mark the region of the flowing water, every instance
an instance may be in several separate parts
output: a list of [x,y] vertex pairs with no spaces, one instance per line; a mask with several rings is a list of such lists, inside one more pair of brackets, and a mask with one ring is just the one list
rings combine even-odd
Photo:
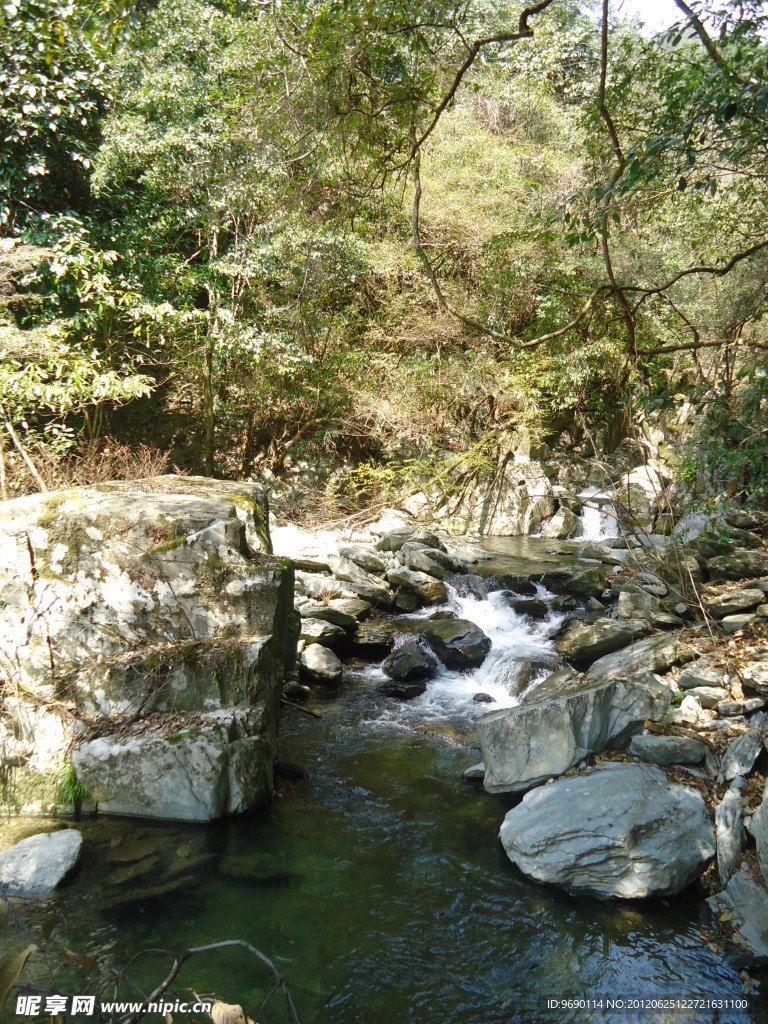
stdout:
[[[66,920],[66,943],[78,953],[122,964],[145,947],[175,949],[233,938],[245,939],[271,956],[285,975],[304,1024],[507,1024],[514,1021],[760,1021],[768,1019],[757,1002],[744,1014],[712,1011],[631,1014],[605,1009],[606,1000],[642,996],[742,998],[740,977],[710,942],[709,917],[698,893],[667,901],[624,905],[572,899],[526,880],[506,859],[496,834],[512,799],[491,796],[461,778],[464,769],[480,758],[471,727],[488,706],[472,700],[479,691],[509,705],[508,679],[525,659],[544,673],[556,659],[551,637],[561,618],[554,612],[538,623],[516,613],[475,579],[452,590],[451,609],[479,624],[494,641],[490,656],[474,674],[444,672],[420,698],[403,704],[376,694],[379,669],[352,665],[338,694],[314,693],[311,705],[321,719],[290,710],[284,713],[279,757],[285,763],[273,803],[261,812],[202,828],[105,821],[82,824],[89,843],[80,875],[57,899]],[[245,953],[227,951],[189,962],[176,985],[241,1003],[260,1024],[286,1020],[279,993],[259,1009],[270,988],[267,974]],[[546,542],[491,542],[495,570],[547,560]],[[146,992],[166,973],[168,959],[154,954],[137,962],[128,973]],[[547,999],[603,999],[603,1010],[547,1009]],[[91,983],[85,973],[74,981],[67,975],[70,990],[88,992]]]

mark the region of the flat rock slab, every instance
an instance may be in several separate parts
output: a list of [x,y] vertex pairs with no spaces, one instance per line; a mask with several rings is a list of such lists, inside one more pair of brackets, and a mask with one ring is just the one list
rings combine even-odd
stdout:
[[456,619],[440,619],[430,621],[424,630],[423,636],[440,660],[448,667],[462,669],[482,664],[491,647],[491,641],[478,626],[468,620]]
[[670,706],[671,692],[667,685],[650,674],[628,680],[611,680],[595,687],[573,681],[571,691],[547,700],[529,702],[513,707],[492,712],[478,720],[477,729],[486,769],[484,787],[489,792],[523,792],[549,779],[563,774],[589,754],[598,752],[610,745],[621,746],[634,733],[641,731],[646,720],[661,721]]
[[622,648],[647,634],[651,628],[642,620],[622,620],[603,618],[592,624],[578,622],[571,624],[564,636],[557,643],[557,647],[566,659],[579,666],[588,666],[602,656]]
[[714,618],[721,619],[728,616],[753,610],[766,599],[761,589],[754,587],[724,593],[704,599],[705,608]]
[[643,672],[663,673],[675,665],[689,661],[696,655],[692,647],[681,640],[678,634],[664,634],[635,642],[619,651],[605,655],[592,664],[587,673],[587,679],[593,682],[620,677],[626,677]]
[[668,735],[663,736],[649,734],[634,736],[631,741],[629,751],[632,755],[654,764],[661,765],[686,764],[699,764],[705,761],[707,753],[707,747],[703,742],[691,737]]
[[506,853],[524,874],[541,882],[555,885],[573,894],[602,898],[634,899],[666,896],[681,892],[696,880],[715,854],[714,830],[702,796],[694,789],[670,782],[659,767],[648,765],[612,763],[586,774],[562,779],[528,793],[519,805],[507,813],[499,834]]
[[44,895],[56,889],[77,866],[82,846],[82,837],[76,829],[66,829],[32,836],[21,841],[0,854],[0,889],[27,895]]
[[721,771],[725,780],[729,781],[738,776],[746,776],[752,769],[760,753],[766,734],[766,717],[761,711],[753,716],[750,728],[744,733],[731,742],[722,759],[721,766]]

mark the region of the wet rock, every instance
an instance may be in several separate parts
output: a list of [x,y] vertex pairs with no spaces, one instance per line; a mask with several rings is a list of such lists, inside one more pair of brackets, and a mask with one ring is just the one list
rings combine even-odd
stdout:
[[414,542],[406,542],[396,556],[402,564],[411,569],[424,572],[438,579],[443,580],[452,573],[463,570],[465,566],[451,555],[439,548],[430,548]]
[[342,664],[338,657],[331,651],[315,642],[304,649],[300,661],[302,675],[311,681],[331,685],[338,683],[342,675]]
[[480,704],[486,704],[495,703],[495,699],[490,695],[486,693],[482,692],[478,692],[473,695],[473,702]]
[[388,570],[386,577],[389,582],[414,593],[422,601],[428,604],[436,604],[445,602],[448,596],[446,588],[442,582],[423,572],[412,570],[401,566]]
[[22,840],[0,854],[0,890],[32,896],[48,894],[57,888],[74,870],[79,860],[82,846],[82,837],[76,829],[64,829],[59,831],[34,835]]
[[715,582],[730,580],[750,579],[768,574],[768,551],[740,548],[730,553],[713,557],[707,561],[707,567],[711,580]]
[[384,673],[392,679],[400,681],[409,681],[433,678],[438,668],[438,660],[431,650],[417,637],[411,637],[389,655],[381,666]]
[[422,603],[413,591],[401,587],[396,591],[395,600],[395,607],[397,611],[406,612],[411,612],[416,610],[420,607]]
[[351,561],[364,570],[375,575],[383,575],[388,567],[388,559],[372,549],[361,544],[343,545],[339,550],[339,555]]
[[461,669],[476,666],[483,662],[491,647],[491,641],[478,626],[468,620],[456,619],[442,619],[428,622],[423,635],[438,657],[447,667]]
[[349,559],[339,556],[333,556],[328,557],[328,563],[335,577],[343,582],[355,593],[364,599],[376,603],[387,602],[391,597],[389,589],[381,579],[361,568]]
[[745,787],[745,781],[740,777],[736,777],[716,808],[715,819],[717,858],[718,871],[721,884],[724,888],[735,871],[744,845],[742,798],[742,792]]
[[765,735],[766,717],[761,711],[753,716],[750,728],[744,733],[731,742],[721,761],[721,772],[725,780],[729,781],[738,776],[746,776],[752,769],[761,751]]
[[346,631],[340,626],[320,618],[308,618],[302,620],[300,639],[309,644],[317,643],[330,648],[336,647],[346,639]]
[[600,597],[605,588],[607,577],[607,571],[602,565],[586,568],[568,568],[564,567],[549,571],[543,575],[542,582],[545,587],[557,593],[563,592],[586,599],[593,597]]
[[296,680],[289,680],[285,685],[283,689],[283,695],[285,699],[294,702],[301,702],[307,699],[311,691],[309,687],[302,684]]
[[485,773],[485,767],[482,761],[473,765],[463,771],[463,777],[464,779],[473,781],[478,780],[482,781]]
[[687,694],[696,699],[701,706],[706,709],[712,709],[721,702],[728,698],[729,693],[725,688],[714,686],[698,686],[687,689]]
[[386,533],[381,537],[376,546],[381,551],[397,552],[408,542],[422,544],[429,548],[445,550],[444,546],[437,535],[430,531],[419,527],[402,527]]
[[700,764],[704,762],[708,752],[705,744],[697,739],[683,736],[646,734],[633,737],[628,750],[632,755],[654,764],[661,765],[686,764]]
[[526,615],[535,619],[544,619],[549,613],[549,608],[545,600],[534,597],[528,597],[511,594],[506,599],[510,607],[517,613],[521,615]]
[[695,650],[683,641],[678,634],[665,634],[637,641],[619,651],[604,655],[591,665],[587,673],[587,679],[594,682],[612,678],[626,677],[645,672],[664,673],[677,664],[691,660],[695,655]]
[[332,576],[296,569],[295,580],[296,593],[323,601],[341,598],[345,589],[341,582]]
[[733,930],[731,938],[731,959],[740,967],[765,966],[768,962],[768,936],[766,926],[768,919],[768,893],[745,862],[732,876],[725,890],[706,900],[718,921],[728,911],[728,923]]
[[563,637],[558,640],[556,645],[559,651],[570,661],[579,666],[587,666],[602,656],[625,647],[630,643],[646,634],[649,630],[649,626],[641,620],[620,620],[603,618],[592,624],[577,622],[572,623]]
[[696,790],[668,781],[662,769],[651,765],[610,763],[591,772],[560,780],[527,793],[520,804],[507,813],[499,835],[508,856],[526,876],[554,885],[574,894],[603,898],[635,899],[673,895],[684,890],[700,875],[715,852],[713,828],[702,796]]
[[711,596],[705,596],[703,601],[705,608],[714,618],[719,619],[736,614],[751,611],[764,601],[764,596],[762,590],[755,588],[746,588]]
[[380,684],[376,688],[378,693],[384,696],[392,697],[401,700],[410,700],[420,696],[426,691],[427,685],[425,680],[404,681],[391,680]]
[[537,690],[533,691],[530,699],[515,707],[492,712],[477,721],[477,729],[486,769],[484,786],[488,792],[521,792],[564,773],[591,753],[596,753],[611,745],[622,746],[632,735],[641,731],[645,721],[661,721],[670,705],[671,692],[668,686],[649,674],[626,680],[613,680],[594,687],[577,679],[565,684],[566,691],[555,697],[535,700]]
[[359,624],[351,640],[352,654],[366,661],[379,661],[388,656],[394,646],[395,627],[393,623],[385,620],[381,621],[366,621]]

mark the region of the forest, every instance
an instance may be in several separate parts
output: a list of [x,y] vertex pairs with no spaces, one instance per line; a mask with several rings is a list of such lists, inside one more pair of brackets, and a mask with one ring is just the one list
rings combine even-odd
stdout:
[[679,22],[654,38],[609,8],[562,0],[535,4],[360,2],[45,2],[10,0],[2,9],[0,220],[2,235],[2,489],[5,496],[96,479],[142,475],[164,466],[238,480],[303,461],[330,466],[322,500],[335,515],[434,480],[455,486],[457,469],[492,461],[513,437],[584,446],[594,454],[682,413],[686,425],[673,452],[678,474],[699,499],[726,493],[765,499],[766,389],[763,322],[768,264],[766,216],[767,16],[759,2],[677,3]]

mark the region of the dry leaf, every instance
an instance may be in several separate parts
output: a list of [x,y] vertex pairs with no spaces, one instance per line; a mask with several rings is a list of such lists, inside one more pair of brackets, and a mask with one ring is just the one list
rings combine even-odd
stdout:
[[220,1001],[216,1001],[209,1012],[214,1024],[246,1024],[246,1019],[242,1007],[236,1004],[228,1004]]
[[96,958],[85,956],[74,952],[68,949],[64,949],[64,958],[73,965],[82,967],[89,971],[93,972],[97,970],[99,966],[99,962]]
[[30,945],[21,952],[4,958],[0,963],[0,1005],[4,1004],[11,991],[18,981],[31,954],[37,949],[37,945]]
[[43,938],[47,940],[50,936],[59,920],[58,914],[52,913],[47,915],[43,921],[41,927]]
[[173,1024],[173,1018],[170,1012],[166,1012],[165,1016],[165,1020],[166,1024]]

